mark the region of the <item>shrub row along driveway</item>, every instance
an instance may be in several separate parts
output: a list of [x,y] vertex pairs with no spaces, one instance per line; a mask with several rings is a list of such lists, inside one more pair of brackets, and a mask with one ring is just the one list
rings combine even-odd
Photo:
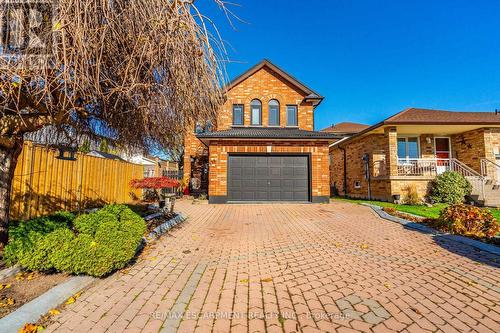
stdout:
[[190,218],[183,226],[158,241],[128,272],[114,274],[84,292],[77,302],[67,307],[48,331],[136,332],[178,331],[187,332],[240,332],[389,331],[500,331],[500,282],[499,258],[464,245],[406,229],[398,224],[379,219],[366,207],[340,202],[324,205],[193,205],[188,201],[180,201],[176,207]]

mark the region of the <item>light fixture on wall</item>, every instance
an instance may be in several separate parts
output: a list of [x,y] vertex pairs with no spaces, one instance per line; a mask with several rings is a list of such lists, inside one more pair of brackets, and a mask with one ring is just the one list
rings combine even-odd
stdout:
[[427,136],[426,139],[427,144],[431,144],[432,140],[430,136]]

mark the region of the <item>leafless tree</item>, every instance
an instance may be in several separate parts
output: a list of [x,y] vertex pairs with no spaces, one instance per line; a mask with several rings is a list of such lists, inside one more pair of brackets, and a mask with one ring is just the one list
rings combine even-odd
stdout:
[[[42,32],[51,36],[53,55],[34,67],[33,59],[12,54],[5,56],[6,48],[0,49],[0,179],[0,242],[5,243],[9,216],[10,191],[15,167],[23,145],[23,135],[48,126],[86,136],[104,136],[115,145],[140,149],[155,145],[167,147],[191,124],[200,119],[212,119],[222,100],[221,83],[225,77],[223,64],[225,59],[224,44],[211,20],[200,13],[193,0],[58,0],[58,9],[52,17],[50,29]],[[212,0],[227,14],[226,4],[221,0]],[[5,1],[3,13],[9,5]]]

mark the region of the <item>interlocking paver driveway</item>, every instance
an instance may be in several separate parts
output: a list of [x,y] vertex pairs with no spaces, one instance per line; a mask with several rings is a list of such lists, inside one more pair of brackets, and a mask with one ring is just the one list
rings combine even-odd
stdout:
[[304,332],[327,331],[347,332],[360,331],[367,332],[398,331],[413,332],[436,331],[454,332],[459,331],[500,332],[499,275],[499,257],[448,240],[407,229],[400,225],[380,219],[369,208],[341,202],[321,205],[308,204],[242,205],[193,205],[188,201],[180,201],[176,207],[190,218],[183,225],[155,243],[128,272],[114,274],[90,288],[73,304],[67,307],[48,331],[136,332],[175,332]]

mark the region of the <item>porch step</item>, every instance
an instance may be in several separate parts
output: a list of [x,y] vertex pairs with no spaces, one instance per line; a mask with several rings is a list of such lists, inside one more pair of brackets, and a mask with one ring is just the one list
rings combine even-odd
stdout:
[[496,207],[496,208],[500,207],[500,200],[488,200],[488,199],[484,201],[484,206],[491,207]]

